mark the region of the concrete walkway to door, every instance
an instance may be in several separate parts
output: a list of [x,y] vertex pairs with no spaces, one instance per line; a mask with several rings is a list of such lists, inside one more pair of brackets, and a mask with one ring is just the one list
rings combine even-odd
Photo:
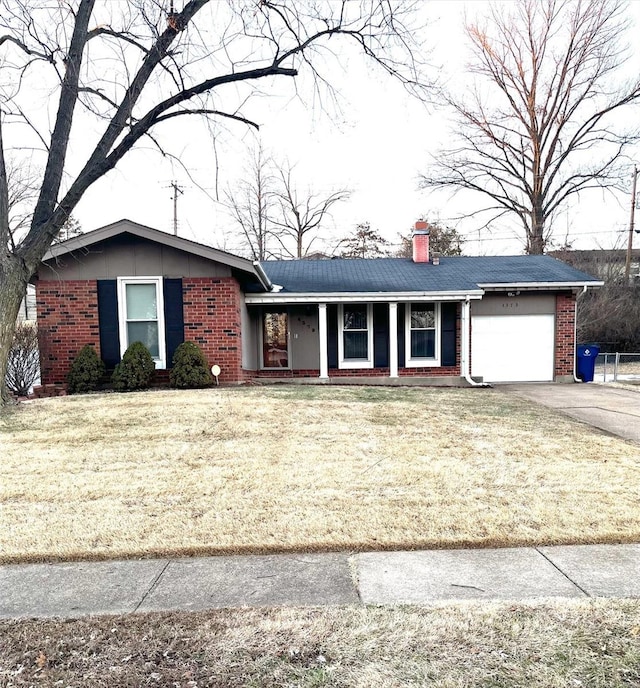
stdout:
[[496,385],[496,389],[522,397],[560,411],[571,417],[622,438],[640,443],[640,386],[638,391],[594,383],[558,384],[530,383],[528,384],[514,384]]

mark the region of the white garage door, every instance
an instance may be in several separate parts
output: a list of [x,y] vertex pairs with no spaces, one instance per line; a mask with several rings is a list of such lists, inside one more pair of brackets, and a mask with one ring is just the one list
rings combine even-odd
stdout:
[[472,316],[471,372],[473,377],[480,376],[486,382],[553,381],[554,363],[555,317],[549,314],[524,315]]

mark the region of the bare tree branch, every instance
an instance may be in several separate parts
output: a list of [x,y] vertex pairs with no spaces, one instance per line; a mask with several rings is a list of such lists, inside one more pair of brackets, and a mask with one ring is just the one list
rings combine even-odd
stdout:
[[626,150],[639,139],[638,130],[624,130],[612,122],[610,115],[640,100],[640,78],[614,87],[616,74],[627,58],[620,40],[625,31],[624,6],[620,0],[518,0],[512,4],[494,6],[486,23],[471,23],[467,28],[475,56],[470,68],[477,86],[468,98],[447,97],[446,101],[456,114],[460,145],[440,151],[436,162],[422,178],[423,187],[464,189],[488,198],[520,219],[528,253],[542,253],[552,230],[548,223],[570,197],[593,187],[612,188],[619,184]]
[[[314,240],[318,238],[318,232],[323,222],[330,218],[330,211],[335,204],[348,199],[351,192],[345,188],[331,192],[327,195],[319,195],[309,190],[305,193],[300,192],[296,187],[293,177],[293,167],[289,164],[279,169],[279,190],[275,193],[280,212],[273,220],[273,225],[277,228],[279,240],[282,248],[286,255],[292,258],[304,258],[309,251]],[[291,248],[287,240],[293,241],[295,248]]]
[[[338,45],[351,43],[407,86],[421,87],[417,61],[411,51],[416,46],[411,19],[411,3],[387,0],[316,0],[307,4],[292,0],[264,0],[238,3],[233,0],[185,0],[181,11],[170,12],[155,0],[130,0],[125,4],[101,0],[43,3],[38,0],[0,0],[0,56],[3,61],[3,83],[0,95],[5,141],[8,124],[28,139],[11,147],[40,155],[36,202],[30,205],[28,232],[16,246],[11,245],[7,208],[0,202],[0,386],[6,369],[6,354],[22,293],[45,253],[89,187],[110,171],[147,136],[166,155],[171,145],[161,137],[175,118],[192,115],[257,127],[255,115],[247,108],[252,96],[270,94],[274,81],[293,81],[302,69],[310,73],[312,89],[331,82],[325,77],[336,62]],[[74,149],[74,167],[66,161],[71,145]],[[51,129],[48,118],[52,103],[56,103]],[[93,128],[88,138],[86,124],[90,121]],[[77,155],[85,155],[76,168]],[[0,169],[0,196],[3,183]],[[264,246],[257,257],[265,256]]]

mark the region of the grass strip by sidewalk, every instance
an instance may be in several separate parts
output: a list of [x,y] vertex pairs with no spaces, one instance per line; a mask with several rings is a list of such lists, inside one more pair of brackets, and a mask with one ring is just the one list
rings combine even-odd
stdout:
[[344,688],[423,686],[434,688],[492,687],[509,688],[620,688],[640,685],[640,601],[590,600],[527,605],[483,604],[468,603],[437,608],[360,608],[219,610],[205,613],[173,613],[82,619],[73,621],[27,620],[0,622],[0,685],[78,686],[107,687],[154,685],[190,687],[203,686],[231,688],[296,686],[303,688],[334,686]]
[[278,387],[85,395],[37,401],[8,411],[0,421],[0,562],[228,553],[389,549],[640,541],[640,447],[600,433],[552,411],[496,390],[282,386]]

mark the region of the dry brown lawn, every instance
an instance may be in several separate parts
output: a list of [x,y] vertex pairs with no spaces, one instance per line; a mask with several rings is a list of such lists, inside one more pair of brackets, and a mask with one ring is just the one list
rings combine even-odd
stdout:
[[6,411],[0,421],[0,562],[251,552],[384,549],[640,541],[640,448],[498,390],[271,386],[267,387],[86,395],[31,402]]
[[599,600],[531,605],[464,604],[435,608],[360,608],[241,610],[225,610],[194,614],[178,613],[80,619],[75,621],[47,620],[0,621],[0,685],[92,687],[157,686],[233,688],[311,688],[323,686],[346,688],[398,688],[402,686],[428,686],[432,688],[629,688],[640,685],[640,601]]

